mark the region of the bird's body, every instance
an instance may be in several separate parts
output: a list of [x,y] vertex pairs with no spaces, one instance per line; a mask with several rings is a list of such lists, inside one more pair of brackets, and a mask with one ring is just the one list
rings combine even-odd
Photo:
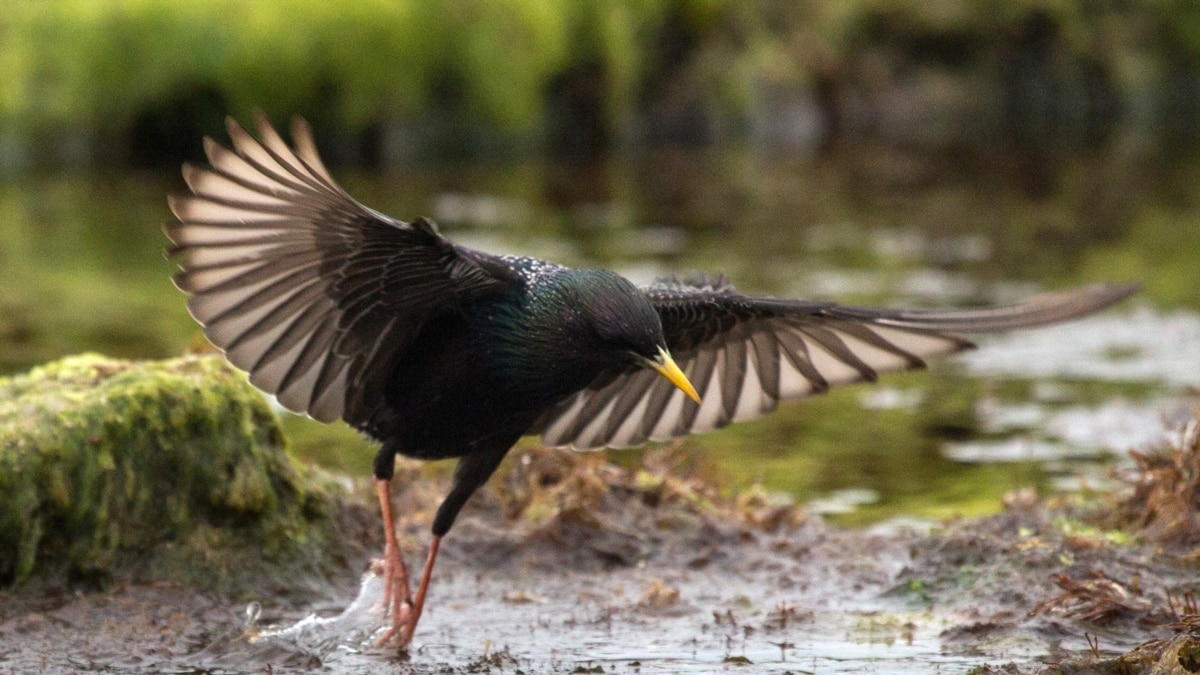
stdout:
[[[451,244],[424,218],[409,223],[389,218],[352,200],[324,168],[305,124],[294,127],[295,148],[288,147],[264,119],[259,119],[260,142],[231,120],[232,151],[205,138],[211,167],[184,166],[191,195],[172,196],[171,207],[180,221],[165,228],[182,266],[175,283],[190,295],[189,308],[213,343],[258,386],[290,409],[324,421],[342,419],[381,442],[375,469],[388,546],[385,557],[393,629],[385,636],[407,646],[420,615],[438,546],[470,495],[490,477],[509,448],[523,435],[536,434],[547,444],[587,448],[632,446],[709,430],[767,413],[780,401],[822,392],[832,385],[876,379],[878,373],[922,367],[926,358],[971,347],[957,332],[991,332],[1044,325],[1095,312],[1133,293],[1133,285],[1096,284],[1003,307],[962,310],[894,310],[742,295],[722,277],[663,278],[642,289],[610,271],[573,269],[531,258],[492,255]],[[431,549],[416,596],[410,598],[407,576],[396,543],[387,488],[396,454],[422,459],[459,458],[452,488],[434,519]]]
[[[613,358],[608,352],[594,349],[593,314],[607,310],[581,297],[581,292],[627,287],[629,304],[640,299],[640,310],[657,324],[657,317],[647,301],[637,297],[631,284],[609,272],[534,265],[531,259],[512,260],[514,280],[510,288],[467,305],[424,328],[393,369],[380,399],[363,428],[377,438],[398,438],[396,449],[400,454],[421,459],[437,459],[465,455],[476,440],[491,438],[500,429],[524,434],[543,410],[589,384],[604,370],[624,364],[625,358]],[[656,346],[648,335],[649,348]]]
[[[383,442],[375,471],[378,477],[389,477],[394,454],[425,460],[464,457],[467,464],[495,465],[548,408],[569,395],[580,391],[605,371],[627,364],[626,344],[615,350],[602,349],[605,337],[595,330],[608,317],[636,317],[643,328],[627,341],[642,341],[642,350],[652,354],[661,325],[651,305],[632,284],[610,271],[576,270],[529,258],[501,258],[512,278],[506,287],[460,306],[427,324],[406,348],[401,358],[389,367],[380,398],[365,403],[360,413],[349,413],[351,423]],[[433,530],[439,535],[448,531],[456,514],[443,510]]]

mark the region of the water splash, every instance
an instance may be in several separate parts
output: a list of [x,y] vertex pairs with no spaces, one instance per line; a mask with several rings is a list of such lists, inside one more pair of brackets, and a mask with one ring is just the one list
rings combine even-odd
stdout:
[[218,640],[191,658],[191,665],[206,670],[241,671],[263,665],[309,668],[327,665],[341,654],[354,654],[375,650],[374,642],[387,630],[381,609],[384,587],[382,578],[371,571],[363,575],[357,597],[338,615],[325,618],[312,613],[290,625],[260,626],[261,610],[259,603],[251,603],[246,610],[247,620],[240,631]]

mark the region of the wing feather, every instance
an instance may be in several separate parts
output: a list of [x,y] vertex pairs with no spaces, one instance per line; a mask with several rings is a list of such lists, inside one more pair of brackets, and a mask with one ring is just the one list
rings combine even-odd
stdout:
[[719,382],[722,405],[722,423],[732,419],[736,413],[743,382],[746,375],[746,345],[744,340],[735,338],[726,343],[721,352],[724,361]]
[[610,414],[606,429],[605,444],[629,444],[635,437],[640,426],[639,415],[635,413],[636,408],[648,406],[650,389],[661,379],[654,371],[641,369],[631,375],[627,384],[622,390]]
[[388,369],[430,320],[447,312],[458,311],[476,299],[502,290],[514,281],[513,271],[498,258],[449,244],[428,221],[406,223],[388,218],[356,202],[336,183],[320,159],[306,123],[293,123],[294,149],[259,114],[257,139],[232,119],[227,124],[231,148],[204,139],[210,166],[185,165],[182,172],[191,194],[172,195],[168,201],[179,222],[163,227],[181,269],[175,283],[190,296],[189,310],[232,363],[250,374],[251,383],[276,396],[286,408],[328,421],[341,417],[362,428],[380,401],[371,401]]
[[779,343],[774,333],[763,331],[752,333],[750,340],[756,363],[756,371],[759,375],[762,390],[766,397],[776,400],[780,397],[782,373],[780,358]]
[[[663,440],[671,438],[665,431],[661,432],[658,431],[671,400],[678,391],[672,386],[663,386],[663,382],[659,382],[650,390],[641,427],[641,437],[655,440]],[[559,445],[571,444],[569,440],[565,438],[554,444]],[[581,399],[588,395],[590,389],[580,394]],[[669,426],[673,428],[673,423]]]
[[1135,292],[1137,286],[1096,284],[1069,291],[1047,294],[1013,306],[960,310],[895,310],[745,296],[737,293],[723,278],[702,277],[683,281],[667,278],[645,289],[662,320],[668,348],[703,400],[698,406],[653,371],[630,369],[602,374],[590,387],[546,411],[532,429],[549,445],[569,445],[580,449],[637,445],[648,439],[660,441],[722,427],[730,422],[753,418],[773,410],[779,401],[821,393],[834,385],[876,380],[881,373],[925,367],[925,359],[971,348],[973,344],[953,332],[986,332],[1044,325],[1100,310]]

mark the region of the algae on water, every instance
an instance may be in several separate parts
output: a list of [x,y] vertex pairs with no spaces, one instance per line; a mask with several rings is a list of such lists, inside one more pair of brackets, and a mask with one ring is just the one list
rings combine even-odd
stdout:
[[111,580],[170,580],[235,594],[285,589],[346,565],[339,535],[339,507],[332,484],[289,459],[277,417],[265,399],[219,357],[188,357],[158,362],[130,362],[83,354],[45,365],[22,375],[0,379],[0,587],[34,588],[102,584]]

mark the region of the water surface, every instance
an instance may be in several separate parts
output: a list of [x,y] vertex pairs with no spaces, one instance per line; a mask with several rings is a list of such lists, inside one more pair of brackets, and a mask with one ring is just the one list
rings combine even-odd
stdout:
[[[1000,156],[963,162],[957,158],[866,147],[836,149],[823,156],[792,156],[763,149],[667,150],[589,161],[502,161],[420,166],[382,174],[334,170],[351,193],[370,206],[401,218],[431,215],[454,241],[495,252],[537,255],[570,265],[613,267],[640,283],[669,272],[723,271],[744,291],[897,306],[971,305],[1009,301],[1043,290],[1103,279],[1144,281],[1144,294],[1114,311],[1067,326],[983,340],[980,351],[934,365],[933,372],[889,376],[876,388],[856,386],[782,408],[766,418],[682,442],[679,455],[716,479],[783,492],[852,523],[900,514],[930,517],[994,510],[1008,489],[1096,488],[1129,448],[1152,443],[1193,404],[1200,377],[1200,269],[1200,162],[1183,150],[1170,152],[1140,139],[1117,139],[1072,156],[1047,156],[1034,190],[1024,172],[1030,163]],[[198,331],[170,282],[160,225],[170,218],[163,195],[184,186],[175,175],[141,173],[111,176],[43,175],[0,186],[0,372],[14,372],[50,358],[87,350],[128,357],[162,358],[197,344]],[[288,418],[298,454],[339,469],[366,476],[373,451],[350,432]]]

